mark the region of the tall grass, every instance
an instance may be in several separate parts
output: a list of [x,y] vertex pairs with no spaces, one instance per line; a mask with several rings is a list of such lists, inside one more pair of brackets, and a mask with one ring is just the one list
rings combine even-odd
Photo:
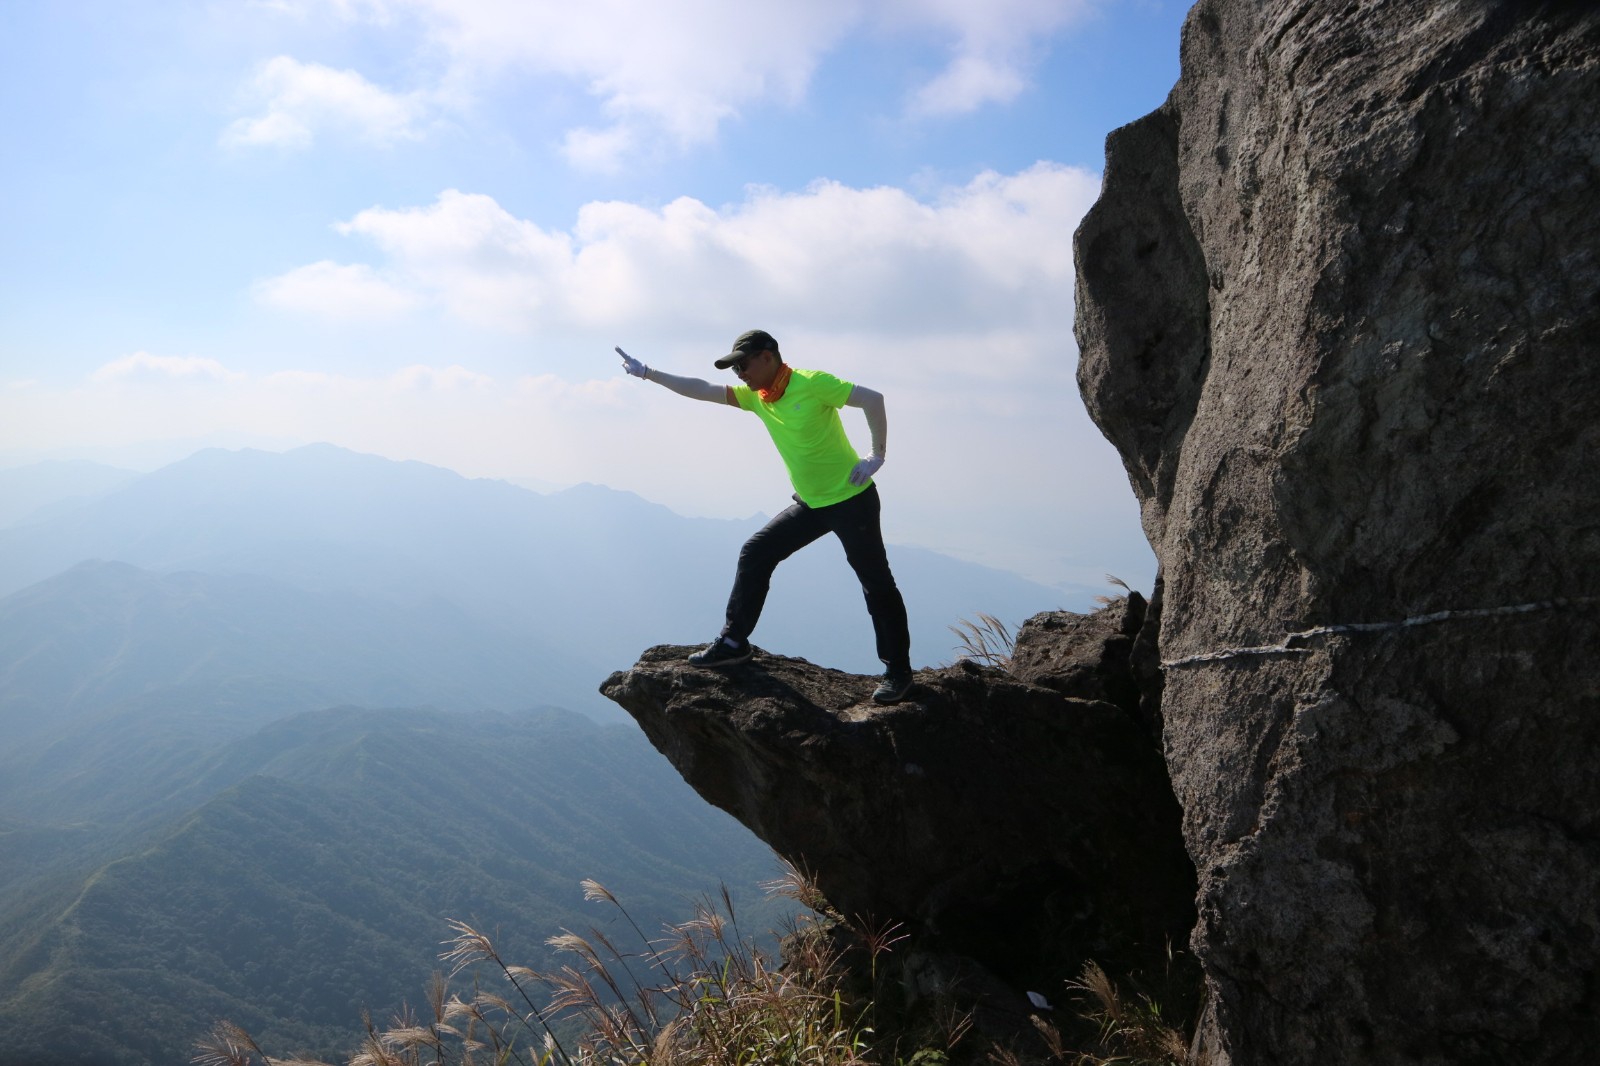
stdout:
[[[978,612],[975,619],[961,618],[957,623],[947,627],[959,640],[954,649],[958,660],[966,660],[1002,669],[1009,668],[1014,650],[1016,635],[1006,624],[991,614]],[[1128,584],[1114,575],[1106,574],[1105,581],[1123,590],[1122,594],[1093,596],[1094,601],[1103,608],[1124,600],[1132,591]]]
[[1091,960],[1086,962],[1078,980],[1068,982],[1067,989],[1078,994],[1085,1003],[1079,1015],[1098,1026],[1097,1039],[1092,1047],[1068,1052],[1057,1043],[1051,1046],[1058,1060],[1076,1066],[1182,1066],[1188,1055],[1188,1042],[1179,1023],[1165,1016],[1163,1006],[1146,992],[1130,995],[1123,992],[1098,964]]
[[[345,1066],[948,1066],[953,1062],[1002,1066],[1179,1066],[1187,1053],[1181,1026],[1168,1021],[1149,995],[1127,996],[1092,960],[1067,988],[1086,1003],[1069,1039],[1049,1020],[1035,1014],[1037,1047],[1026,1053],[973,1036],[973,1013],[950,999],[934,1005],[916,1023],[900,1008],[901,990],[889,956],[906,937],[898,925],[846,921],[826,908],[814,885],[794,871],[768,889],[795,899],[814,912],[796,919],[784,939],[782,963],[741,931],[728,890],[695,903],[692,917],[653,939],[645,935],[616,896],[595,880],[581,882],[587,899],[615,909],[631,932],[625,945],[593,926],[582,934],[565,930],[546,941],[563,961],[542,972],[509,962],[489,935],[458,920],[441,956],[451,970],[433,975],[420,1010],[405,1007],[382,1027],[364,1017],[364,1032]],[[223,1021],[195,1049],[196,1066],[330,1066],[321,1062],[268,1056],[242,1027]]]
[[993,615],[979,612],[976,621],[962,618],[955,624],[948,627],[960,641],[955,649],[959,658],[1002,669],[1008,668],[1011,660],[1015,639],[1009,627]]
[[[405,1009],[382,1029],[367,1021],[366,1036],[347,1066],[645,1066],[780,1066],[856,1066],[874,1061],[870,1054],[872,1001],[862,1004],[843,993],[840,939],[791,929],[782,965],[740,930],[734,905],[725,887],[718,900],[700,899],[688,921],[667,928],[664,938],[649,939],[614,894],[595,881],[584,881],[585,898],[615,908],[633,934],[625,946],[594,927],[582,934],[564,931],[546,941],[566,962],[541,972],[505,960],[491,936],[461,921],[450,922],[454,933],[441,957],[452,969],[434,977],[421,1014]],[[267,1056],[241,1027],[222,1021],[198,1047],[192,1062],[203,1066],[328,1066]],[[858,940],[869,951],[875,975],[878,956],[891,948],[896,938],[885,930],[869,930]],[[798,899],[815,898],[815,890],[796,874],[773,887]]]

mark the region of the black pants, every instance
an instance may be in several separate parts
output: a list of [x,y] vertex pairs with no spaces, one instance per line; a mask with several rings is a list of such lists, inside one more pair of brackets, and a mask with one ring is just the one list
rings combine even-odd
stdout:
[[723,636],[744,643],[754,629],[767,597],[771,576],[781,561],[830,532],[839,537],[849,562],[860,581],[875,632],[878,656],[890,669],[910,670],[907,611],[888,564],[880,526],[880,500],[875,484],[850,499],[834,505],[812,508],[798,501],[779,514],[747,541],[740,552],[734,585],[728,603]]

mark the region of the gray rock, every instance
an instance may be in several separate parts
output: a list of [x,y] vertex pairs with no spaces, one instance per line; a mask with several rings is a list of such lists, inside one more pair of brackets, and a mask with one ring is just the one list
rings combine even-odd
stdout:
[[1090,615],[1066,611],[1043,612],[1028,619],[1018,630],[1006,672],[1019,679],[1048,688],[1070,697],[1113,703],[1151,729],[1141,704],[1140,684],[1131,662],[1136,639],[1146,619],[1147,603],[1139,593],[1131,592],[1127,597],[1116,599]]
[[[1054,999],[1090,957],[1114,973],[1160,972],[1170,942],[1182,943],[1193,923],[1194,873],[1179,839],[1178,814],[1157,747],[1133,715],[1106,702],[1076,699],[970,663],[920,672],[908,701],[886,708],[870,701],[876,678],[823,669],[803,660],[758,653],[750,663],[716,672],[686,664],[689,648],[650,648],[632,669],[612,674],[600,690],[630,713],[654,744],[705,799],[736,817],[784,857],[810,874],[834,910],[877,926],[898,921],[913,937],[918,957],[969,958],[1008,983],[1026,1015],[1022,991],[1041,988]],[[959,972],[962,964],[945,961],[938,972]]]
[[1182,77],[1163,108],[1109,137],[1104,196],[1077,233],[1079,380],[1091,413],[1121,453],[1161,567],[1164,748],[1200,887],[1194,947],[1206,969],[1210,1006],[1193,1061],[1243,1064],[1568,1063],[1589,1058],[1600,1041],[1600,655],[1600,119],[1600,15],[1590,3],[1407,0],[1358,3],[1202,0],[1184,26]]

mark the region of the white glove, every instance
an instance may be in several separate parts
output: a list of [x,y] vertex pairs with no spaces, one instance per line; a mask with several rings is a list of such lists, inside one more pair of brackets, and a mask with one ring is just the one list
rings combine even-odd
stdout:
[[848,479],[851,485],[865,485],[881,467],[884,462],[884,458],[876,454],[872,454],[858,462],[852,470]]
[[645,380],[649,370],[648,366],[630,356],[618,346],[613,349],[621,356],[625,373]]

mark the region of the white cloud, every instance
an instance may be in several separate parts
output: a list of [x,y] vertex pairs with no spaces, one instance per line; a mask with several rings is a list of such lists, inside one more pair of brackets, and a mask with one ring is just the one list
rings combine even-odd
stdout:
[[513,329],[530,325],[543,316],[566,320],[560,289],[573,258],[570,237],[546,232],[533,223],[515,218],[489,196],[447,190],[429,207],[394,210],[369,208],[338,227],[340,232],[366,237],[389,257],[391,271],[417,298],[440,304],[457,317],[472,323]]
[[273,111],[255,118],[237,120],[228,127],[221,140],[224,144],[231,147],[261,147],[272,146],[288,149],[304,149],[312,145],[313,137],[311,130],[300,120],[283,111]]
[[884,10],[882,17],[913,30],[927,28],[951,37],[951,59],[944,70],[913,92],[909,108],[914,115],[933,117],[970,113],[988,105],[1009,103],[1027,89],[1031,70],[1049,39],[1091,11],[1095,0],[985,0],[984,4],[964,0],[893,0]]
[[959,55],[944,72],[920,89],[912,98],[911,109],[915,114],[930,116],[969,113],[986,104],[1009,102],[1021,93],[1026,83],[1015,64],[980,55]]
[[486,390],[495,388],[494,378],[454,364],[444,368],[436,368],[419,364],[406,367],[395,373],[389,380],[398,389],[416,392],[450,392],[475,389]]
[[325,260],[296,268],[282,275],[258,282],[253,289],[255,298],[260,302],[271,306],[338,319],[369,319],[391,317],[407,310],[417,302],[413,295],[383,280],[366,264],[340,264]]
[[836,330],[911,336],[985,333],[997,329],[1057,329],[1069,318],[1073,270],[1069,235],[1099,192],[1096,174],[1042,162],[1014,176],[985,173],[926,202],[890,186],[862,189],[824,181],[794,194],[755,188],[743,203],[720,209],[683,197],[657,209],[621,202],[594,202],[582,207],[570,232],[550,231],[513,215],[489,196],[449,190],[427,207],[365,210],[337,229],[369,240],[386,256],[381,279],[371,267],[315,263],[260,284],[258,294],[279,306],[322,310],[347,305],[379,312],[426,301],[471,324],[542,336],[599,327],[680,337],[726,327],[731,320],[826,321]]
[[236,122],[224,138],[230,143],[305,146],[323,126],[341,124],[364,131],[368,139],[384,142],[414,133],[426,100],[466,106],[505,73],[549,77],[574,83],[598,102],[601,119],[567,129],[560,148],[569,163],[581,169],[615,171],[628,159],[664,147],[680,152],[713,141],[721,125],[763,105],[793,106],[803,100],[822,61],[853,36],[876,35],[916,43],[931,41],[949,56],[946,66],[911,93],[907,110],[919,118],[961,114],[1013,100],[1028,87],[1031,70],[1050,41],[1100,0],[774,0],[756,5],[743,0],[685,0],[645,5],[633,0],[587,0],[583,3],[517,0],[323,0],[323,5],[345,18],[392,25],[400,11],[419,17],[427,32],[421,55],[445,54],[446,70],[424,92],[394,95],[354,74],[278,57],[262,72],[256,91],[270,102],[266,114]]
[[219,381],[234,380],[241,376],[227,370],[218,360],[200,357],[159,356],[140,351],[102,365],[92,374],[91,381],[102,384],[120,382],[160,382],[210,380]]
[[369,82],[357,72],[302,62],[288,56],[278,56],[264,63],[253,80],[250,94],[265,110],[259,115],[238,119],[225,130],[221,142],[230,147],[274,147],[299,150],[311,145],[319,133],[350,137],[372,144],[383,145],[415,137],[428,106],[420,93],[391,93]]
[[[819,61],[861,18],[859,0],[837,0],[752,4],[738,0],[683,0],[675,3],[641,4],[631,0],[588,0],[584,3],[527,3],[522,0],[395,0],[425,14],[453,61],[453,79],[475,83],[484,75],[511,69],[570,78],[596,97],[615,126],[597,136],[609,142],[633,140],[645,131],[657,132],[681,148],[710,141],[720,124],[756,102],[796,103],[801,99]],[[582,137],[568,149],[584,148]]]
[[573,167],[580,170],[603,173],[617,173],[623,168],[625,161],[636,149],[639,139],[637,131],[629,126],[619,124],[603,129],[581,128],[571,130],[565,135],[561,148],[562,154]]

